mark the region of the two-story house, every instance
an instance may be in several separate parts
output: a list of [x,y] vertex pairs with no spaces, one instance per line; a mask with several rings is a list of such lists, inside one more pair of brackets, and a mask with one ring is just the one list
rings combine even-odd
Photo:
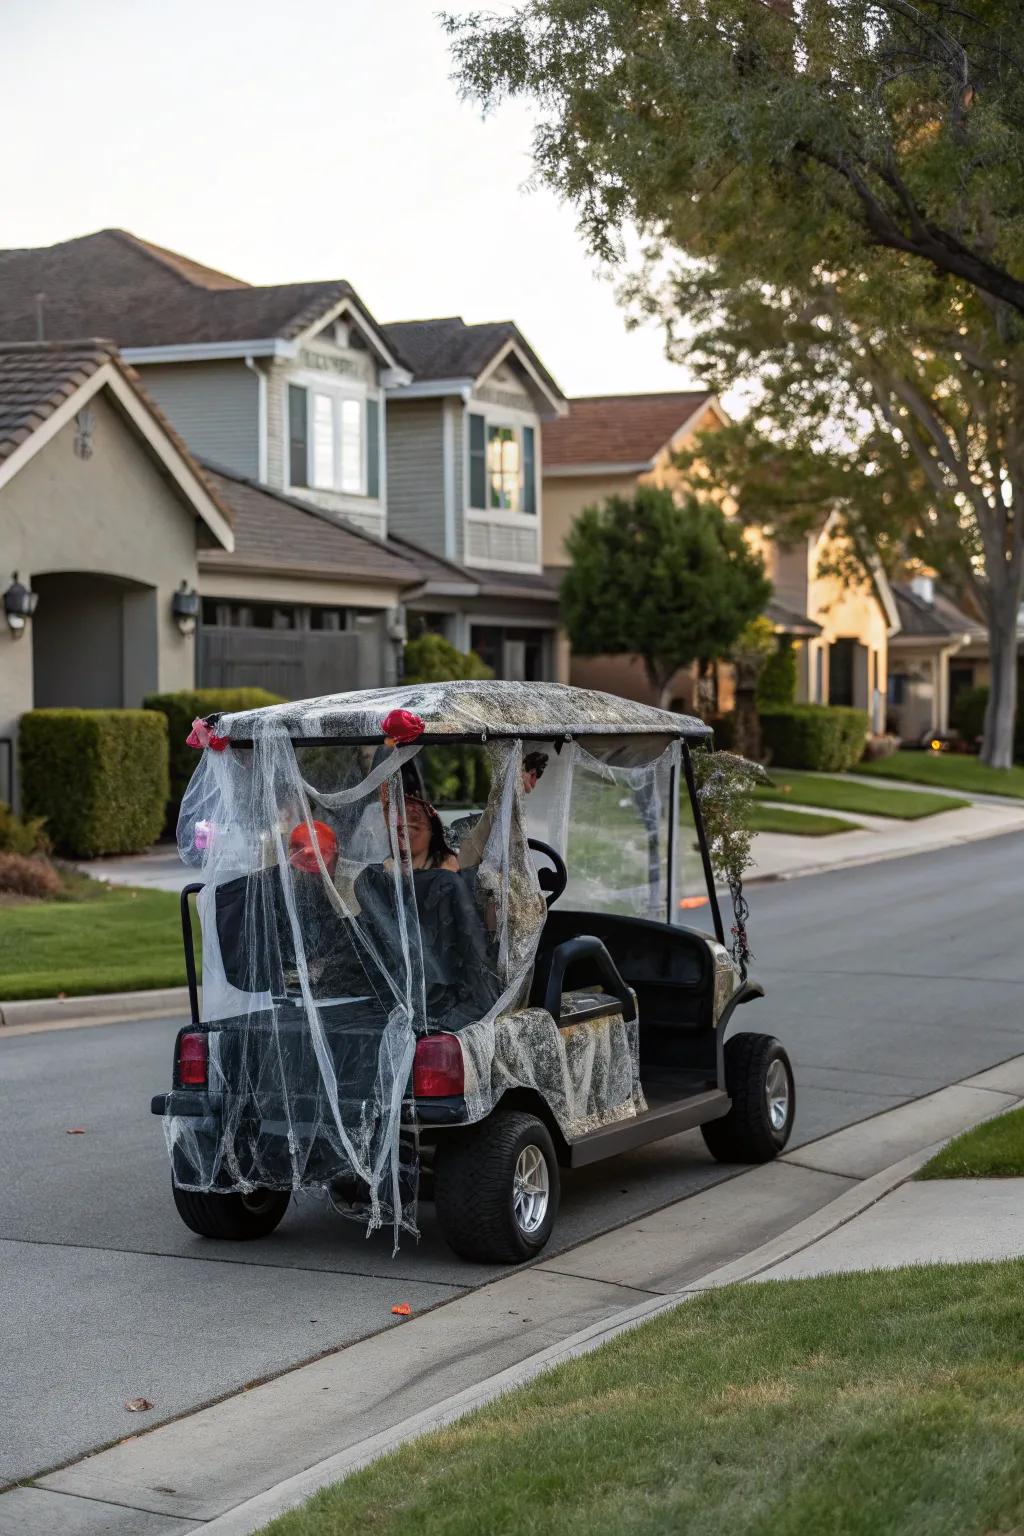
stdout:
[[467,324],[459,316],[387,324],[383,334],[413,376],[388,388],[388,473],[389,527],[394,538],[410,541],[442,564],[430,569],[425,589],[409,604],[421,622],[446,634],[459,649],[476,651],[499,676],[525,680],[567,678],[567,649],[558,621],[557,587],[544,572],[545,513],[541,429],[566,414],[567,401],[553,378],[513,321]]
[[[708,391],[572,398],[567,416],[545,425],[543,441],[546,515],[544,558],[549,574],[557,579],[569,563],[564,541],[580,511],[613,495],[630,496],[640,484],[658,484],[682,495],[689,487],[676,455],[729,421],[718,399]],[[882,571],[859,587],[843,585],[830,571],[834,529],[830,519],[808,536],[784,545],[751,529],[748,535],[761,554],[774,590],[767,612],[782,643],[793,645],[797,652],[798,700],[853,705],[868,710],[874,731],[884,729],[888,640],[901,626],[892,595]],[[571,681],[657,702],[638,656],[590,657],[573,655]],[[695,687],[693,668],[673,680],[678,705],[693,707]]]
[[423,585],[421,572],[407,552],[387,545],[386,390],[409,377],[350,283],[343,281],[253,286],[116,229],[42,249],[0,252],[0,341],[108,336],[140,377],[143,389],[169,419],[238,517],[233,551],[199,549],[197,585],[202,601],[195,670],[201,683],[260,682],[293,694],[384,682],[395,675],[403,596]]

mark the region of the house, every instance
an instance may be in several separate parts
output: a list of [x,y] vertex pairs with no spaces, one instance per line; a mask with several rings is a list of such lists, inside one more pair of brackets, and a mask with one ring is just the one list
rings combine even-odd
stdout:
[[[565,538],[582,510],[613,495],[630,497],[640,484],[654,484],[684,495],[689,484],[675,457],[704,433],[721,429],[729,420],[715,396],[707,391],[571,398],[567,415],[544,426],[545,521],[544,562],[549,574],[557,580],[568,565]],[[873,730],[883,730],[889,636],[899,630],[899,618],[889,586],[881,569],[859,587],[846,586],[828,571],[835,549],[835,519],[827,519],[818,530],[786,546],[754,529],[748,535],[761,554],[774,590],[767,611],[781,642],[797,649],[798,700],[852,705],[869,710]],[[572,657],[571,680],[585,686],[603,687],[648,702],[657,702],[638,656]],[[691,668],[674,678],[675,703],[680,707],[693,707],[697,680]],[[728,706],[728,682],[724,679],[721,706]]]
[[0,344],[0,547],[2,551],[5,621],[0,619],[0,799],[16,800],[16,744],[20,714],[34,707],[137,707],[148,692],[191,687],[195,671],[194,600],[201,556],[219,554],[230,558],[235,548],[232,509],[110,344],[86,342]]
[[984,626],[937,589],[934,576],[920,573],[907,583],[894,583],[893,594],[900,617],[900,632],[891,640],[888,686],[888,719],[890,729],[904,741],[917,744],[931,736],[946,734],[950,725],[950,708],[959,693],[990,682],[987,633]]
[[432,563],[424,591],[408,604],[421,625],[443,632],[460,650],[474,649],[500,677],[529,680],[565,680],[568,666],[567,645],[559,626],[557,585],[543,569],[547,511],[542,459],[542,432],[566,413],[566,397],[513,321],[467,325],[459,316],[386,324],[383,335],[412,377],[388,386],[388,510],[390,535]]

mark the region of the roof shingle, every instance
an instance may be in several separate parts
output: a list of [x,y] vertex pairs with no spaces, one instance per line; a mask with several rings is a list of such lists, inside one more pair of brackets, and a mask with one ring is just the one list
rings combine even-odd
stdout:
[[556,421],[545,424],[543,431],[544,469],[592,465],[633,465],[649,463],[695,413],[715,398],[708,390],[629,395],[570,398],[568,415]]
[[293,574],[306,574],[407,587],[422,580],[421,570],[407,554],[309,504],[208,463],[204,465],[205,476],[232,511],[236,550],[231,554],[221,550],[200,550],[200,565],[204,568],[240,567]]
[[388,323],[383,328],[385,336],[417,378],[425,380],[472,379],[479,377],[507,343],[512,342],[528,359],[548,391],[560,401],[564,398],[562,391],[514,322],[506,321],[467,324],[459,315],[441,318]]
[[907,638],[916,637],[945,637],[958,634],[966,634],[981,629],[980,623],[961,610],[949,599],[935,591],[933,602],[929,602],[909,586],[893,584],[892,591],[900,621],[900,636]]
[[65,338],[99,334],[113,336],[121,348],[226,342],[272,338],[292,339],[343,298],[352,298],[372,322],[349,283],[344,280],[253,286],[119,230],[105,230],[45,248],[0,251],[0,340],[25,341],[39,337]]
[[59,347],[43,345],[0,346],[0,461],[6,459],[24,442],[113,355],[113,347],[94,341],[84,341]]

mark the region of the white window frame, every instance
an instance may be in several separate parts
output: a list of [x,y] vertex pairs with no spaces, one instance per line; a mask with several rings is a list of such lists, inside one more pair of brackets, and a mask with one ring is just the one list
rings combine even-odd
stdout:
[[[287,376],[284,382],[284,418],[286,434],[288,419],[288,385],[304,388],[308,394],[330,398],[332,403],[334,484],[328,486],[316,484],[314,478],[315,454],[315,402],[307,406],[307,487],[292,487],[288,473],[288,455],[286,450],[285,461],[289,489],[301,494],[306,490],[321,494],[368,499],[368,467],[369,445],[367,401],[372,393],[378,399],[378,435],[383,438],[383,407],[382,392],[373,391],[352,381],[338,382],[329,373],[310,370],[304,370]],[[340,486],[341,458],[341,406],[343,401],[356,401],[360,408],[360,457],[358,490]],[[379,499],[383,501],[383,441],[378,441],[378,461],[381,484]]]
[[[536,573],[542,569],[543,540],[542,515],[542,437],[540,420],[531,412],[474,402],[471,397],[465,408],[465,416],[472,414],[481,416],[484,420],[485,457],[490,427],[510,427],[515,430],[520,452],[520,465],[524,466],[523,443],[523,428],[532,427],[534,434],[534,512],[517,511],[501,508],[475,508],[470,505],[470,429],[468,419],[464,419],[463,446],[464,528],[473,523],[491,526],[502,525],[522,530],[533,530],[536,538],[537,558],[535,562],[509,562],[470,557],[467,552],[468,538],[464,540],[464,563],[475,568]],[[521,468],[521,487],[524,483],[524,472]]]

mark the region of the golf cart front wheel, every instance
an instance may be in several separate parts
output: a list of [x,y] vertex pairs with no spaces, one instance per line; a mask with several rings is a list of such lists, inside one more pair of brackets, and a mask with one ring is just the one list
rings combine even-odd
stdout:
[[715,1158],[722,1162],[761,1163],[770,1161],[784,1149],[791,1131],[795,1112],[795,1089],[792,1068],[787,1054],[779,1042],[771,1036],[741,1032],[727,1040],[724,1051],[726,1089],[733,1103],[728,1114],[701,1127],[706,1146]]
[[195,1192],[173,1185],[173,1198],[179,1215],[189,1229],[202,1237],[232,1241],[252,1240],[267,1236],[278,1226],[286,1211],[290,1200],[290,1192],[265,1189],[257,1189],[248,1194]]
[[442,1231],[451,1248],[463,1258],[486,1263],[517,1263],[534,1257],[546,1245],[556,1218],[560,1192],[558,1164],[552,1138],[544,1123],[531,1114],[515,1111],[498,1111],[478,1126],[445,1139],[438,1147],[434,1174],[436,1211]]

